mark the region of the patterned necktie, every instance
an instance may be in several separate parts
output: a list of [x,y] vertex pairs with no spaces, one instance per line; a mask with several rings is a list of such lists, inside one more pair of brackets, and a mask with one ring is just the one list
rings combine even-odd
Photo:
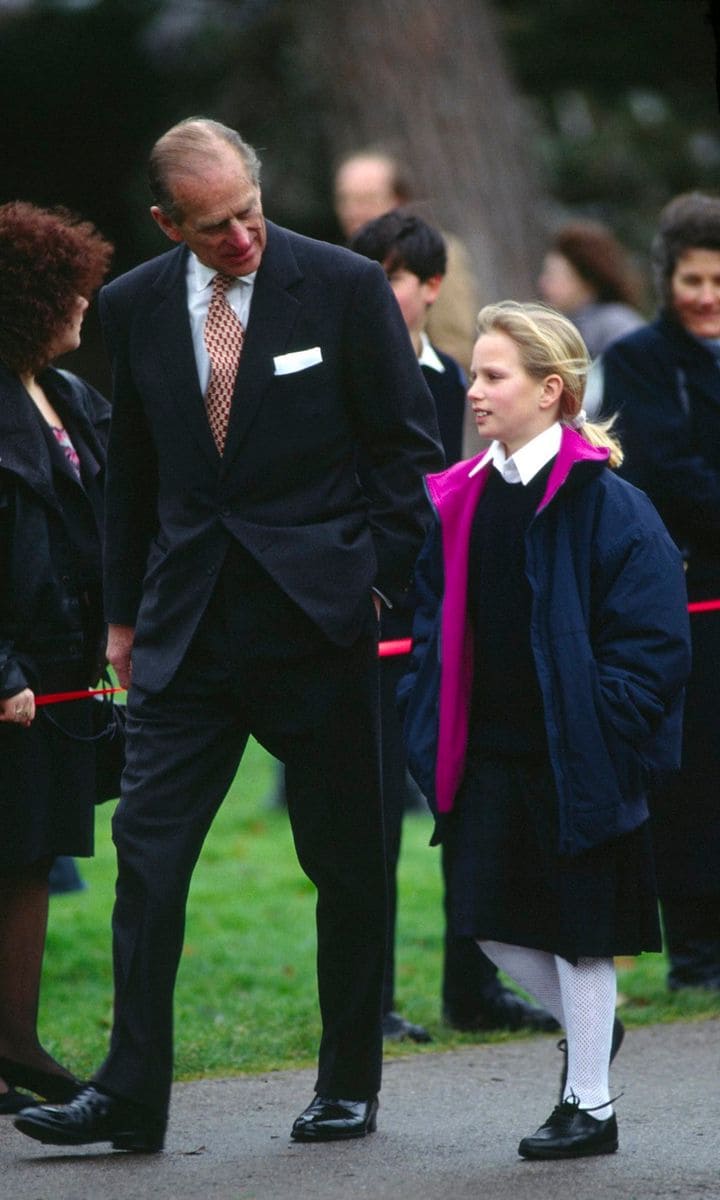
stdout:
[[235,381],[244,338],[244,327],[227,300],[226,291],[235,279],[219,273],[214,276],[212,284],[212,294],[204,329],[204,340],[210,360],[211,374],[205,400],[211,431],[219,453],[223,454]]

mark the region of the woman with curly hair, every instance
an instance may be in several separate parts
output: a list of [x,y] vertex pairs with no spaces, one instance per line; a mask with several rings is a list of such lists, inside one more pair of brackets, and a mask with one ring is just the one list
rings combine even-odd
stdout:
[[51,367],[53,359],[77,348],[88,301],[107,273],[113,247],[90,225],[63,209],[47,210],[17,200],[0,207],[0,829],[0,1112],[15,1111],[32,1100],[14,1089],[19,1084],[48,1099],[62,1101],[75,1095],[78,1081],[41,1046],[37,1031],[38,1000],[47,921],[49,871],[55,856],[92,854],[95,759],[92,744],[74,739],[91,735],[89,703],[56,705],[53,725],[34,704],[37,693],[89,687],[97,680],[105,659],[101,595],[101,533],[103,476],[109,404],[77,375]]

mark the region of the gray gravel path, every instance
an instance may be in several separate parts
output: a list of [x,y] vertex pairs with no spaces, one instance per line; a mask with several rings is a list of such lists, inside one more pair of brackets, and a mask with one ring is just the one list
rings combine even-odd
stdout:
[[720,1019],[630,1029],[613,1070],[612,1090],[624,1093],[617,1105],[621,1145],[617,1155],[562,1163],[530,1163],[517,1158],[517,1142],[542,1122],[553,1106],[560,1059],[552,1037],[535,1037],[390,1060],[386,1066],[377,1133],[361,1141],[318,1146],[293,1144],[287,1135],[293,1119],[310,1099],[315,1074],[306,1070],[176,1085],[166,1153],[156,1156],[132,1156],[91,1147],[67,1152],[29,1141],[13,1128],[11,1118],[0,1118],[0,1196],[6,1200],[128,1200],[146,1196],[158,1200],[362,1200],[668,1200],[720,1200]]

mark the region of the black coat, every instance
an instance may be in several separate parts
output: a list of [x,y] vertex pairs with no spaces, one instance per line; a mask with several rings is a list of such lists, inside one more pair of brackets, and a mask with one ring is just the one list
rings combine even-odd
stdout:
[[689,599],[717,596],[720,585],[720,369],[712,353],[665,313],[651,324],[614,343],[603,355],[604,377],[602,416],[618,415],[617,427],[626,458],[619,473],[648,494],[686,559]]
[[[666,313],[650,325],[618,341],[605,352],[603,415],[618,413],[618,431],[626,455],[621,474],[648,493],[684,554],[689,601],[720,598],[720,369],[713,354]],[[720,894],[720,805],[718,786],[720,771],[720,611],[691,614],[693,667],[686,695],[682,770],[657,789],[653,810],[660,889],[662,897]]]
[[[79,486],[61,450],[16,376],[0,364],[0,698],[6,698],[29,686],[36,692],[81,688],[96,682],[103,663],[104,639],[101,596],[101,531],[105,441],[109,422],[109,405],[96,391],[72,374],[51,369],[40,377],[79,455],[84,486]],[[9,724],[0,724],[0,825],[3,829],[0,864],[28,862],[50,853],[89,853],[87,827],[91,828],[94,793],[94,757],[85,745],[62,737],[40,712],[29,730]],[[54,706],[52,713],[66,728],[89,733],[88,702]]]
[[[212,437],[197,376],[186,299],[187,250],[182,246],[138,267],[101,290],[100,313],[113,362],[114,394],[108,461],[106,616],[113,623],[134,626],[133,680],[145,690],[157,692],[172,680],[207,604],[232,537],[242,544],[289,597],[338,645],[351,645],[366,624],[368,597],[373,586],[395,602],[404,597],[429,515],[421,476],[442,464],[433,405],[398,307],[380,266],[351,252],[302,237],[267,222],[268,239],[254,285],[251,312],[239,367],[224,456],[221,461]],[[364,462],[362,487],[358,477],[358,459]]]

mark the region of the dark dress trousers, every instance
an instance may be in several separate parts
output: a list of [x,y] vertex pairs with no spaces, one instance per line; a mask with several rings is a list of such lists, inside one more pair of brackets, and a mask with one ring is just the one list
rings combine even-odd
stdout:
[[[97,1077],[109,1090],[166,1114],[172,1070],[172,992],[182,944],[185,902],[192,870],[215,812],[229,787],[250,733],[286,765],[289,813],[300,864],[317,887],[318,980],[322,1025],[317,1092],[331,1097],[365,1099],[379,1090],[381,1060],[380,1005],[385,934],[385,882],[378,734],[377,626],[370,591],[375,586],[390,603],[402,602],[428,517],[421,476],[442,462],[433,407],[383,268],[345,250],[312,241],[268,223],[268,241],[257,273],[223,458],[215,449],[199,387],[186,304],[186,248],[176,248],[115,281],[101,292],[100,310],[113,365],[114,403],[108,462],[106,585],[108,621],[135,627],[123,795],[113,823],[120,872],[114,917],[115,1019],[110,1052]],[[360,486],[358,460],[367,464]]]

